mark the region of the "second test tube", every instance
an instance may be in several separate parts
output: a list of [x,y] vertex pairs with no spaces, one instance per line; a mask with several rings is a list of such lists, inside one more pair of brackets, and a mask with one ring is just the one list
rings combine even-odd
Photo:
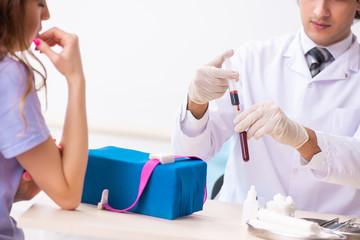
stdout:
[[[236,81],[233,79],[229,79],[228,82],[230,94],[231,102],[232,105],[236,106],[238,113],[240,113],[240,104],[237,90],[236,89]],[[241,149],[242,153],[243,159],[245,162],[249,161],[249,156],[247,140],[247,132],[245,131],[239,133]],[[232,65],[230,59],[226,57],[224,60],[225,68],[229,70],[232,70]]]

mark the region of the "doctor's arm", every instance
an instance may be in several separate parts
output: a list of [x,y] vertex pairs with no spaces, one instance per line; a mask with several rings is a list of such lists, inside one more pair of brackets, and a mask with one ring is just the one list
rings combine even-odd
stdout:
[[[189,155],[195,155],[205,160],[209,160],[221,147],[224,142],[231,136],[233,129],[232,117],[227,117],[227,113],[224,113],[224,107],[221,108],[221,114],[210,109],[211,105],[223,104],[218,102],[222,102],[222,97],[228,88],[227,79],[238,79],[238,72],[227,70],[221,68],[225,57],[229,57],[233,55],[233,49],[225,52],[208,64],[198,68],[194,77],[189,86],[187,100],[183,105],[178,114],[176,126],[174,130],[172,141],[172,150],[174,154]],[[227,98],[227,102],[230,100]]]
[[317,139],[316,132],[315,134],[314,130],[307,128],[305,128],[309,137],[308,139],[301,147],[297,148],[297,150],[303,158],[309,162],[310,162],[314,155],[315,155],[321,152],[321,150],[318,144]]
[[[239,132],[247,130],[249,140],[253,136],[256,140],[267,134],[279,143],[287,145],[296,149],[305,160],[301,164],[312,170],[315,177],[322,181],[332,183],[345,185],[360,188],[360,159],[360,138],[353,137],[339,136],[319,132],[304,127],[298,123],[288,118],[274,102],[264,102],[252,106],[241,113],[233,120],[236,125],[235,131]],[[355,136],[360,136],[360,128]]]
[[234,54],[234,50],[228,50],[222,54],[206,65],[202,66],[197,69],[196,74],[194,78],[190,83],[188,91],[188,101],[187,108],[192,114],[196,119],[201,119],[204,115],[208,107],[208,103],[212,100],[222,97],[228,88],[228,84],[227,79],[239,79],[239,74],[235,71],[231,71],[222,69],[222,65],[225,57],[230,57]]
[[194,118],[199,120],[200,119],[204,116],[208,108],[208,103],[203,104],[199,104],[192,101],[188,95],[187,102],[187,110],[189,110],[194,117]]
[[313,131],[316,135],[317,145],[322,151],[312,157],[311,161],[302,160],[302,165],[311,170],[314,176],[318,179],[325,182],[355,187],[360,188],[360,147],[360,128],[358,131],[352,136],[344,136],[334,135],[322,132]]

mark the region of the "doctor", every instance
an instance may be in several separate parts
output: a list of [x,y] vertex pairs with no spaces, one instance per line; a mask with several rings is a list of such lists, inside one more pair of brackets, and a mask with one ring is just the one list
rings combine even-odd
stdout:
[[[175,154],[197,155],[205,160],[210,160],[221,148],[224,143],[231,138],[231,149],[224,176],[224,183],[217,200],[239,202],[244,200],[251,185],[255,185],[261,206],[278,193],[293,196],[297,209],[338,214],[360,216],[360,65],[359,44],[351,29],[354,19],[360,18],[360,3],[356,0],[298,0],[303,27],[298,33],[284,37],[263,42],[248,43],[235,51],[227,51],[207,65],[198,68],[195,78],[190,83],[187,102],[180,109],[173,137],[173,150]],[[230,102],[227,81],[230,77],[238,80],[237,84],[242,112],[238,114]],[[242,159],[238,132],[247,130],[249,142],[250,161],[245,163]],[[235,71],[221,69],[225,57],[230,57]]]

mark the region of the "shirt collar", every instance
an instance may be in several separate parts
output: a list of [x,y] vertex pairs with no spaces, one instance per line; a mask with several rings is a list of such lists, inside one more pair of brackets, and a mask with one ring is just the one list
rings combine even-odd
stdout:
[[[345,39],[337,43],[326,47],[327,50],[331,53],[334,58],[335,59],[336,59],[347,50],[350,46],[352,42],[353,38],[353,33],[351,32]],[[304,55],[312,48],[317,46],[305,33],[303,28],[300,33],[300,37],[302,46],[304,53]]]

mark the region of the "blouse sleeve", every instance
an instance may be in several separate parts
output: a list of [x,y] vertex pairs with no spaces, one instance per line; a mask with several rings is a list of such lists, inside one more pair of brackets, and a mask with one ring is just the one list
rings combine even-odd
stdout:
[[27,78],[26,72],[24,66],[14,60],[4,59],[7,62],[5,67],[0,68],[0,121],[0,151],[5,158],[11,158],[23,153],[45,141],[49,136],[50,134],[43,117],[41,113],[41,107],[34,85],[31,92],[27,97],[24,104],[24,112],[27,123],[27,129],[25,123],[25,122],[21,114],[20,107],[20,101],[24,91]]

